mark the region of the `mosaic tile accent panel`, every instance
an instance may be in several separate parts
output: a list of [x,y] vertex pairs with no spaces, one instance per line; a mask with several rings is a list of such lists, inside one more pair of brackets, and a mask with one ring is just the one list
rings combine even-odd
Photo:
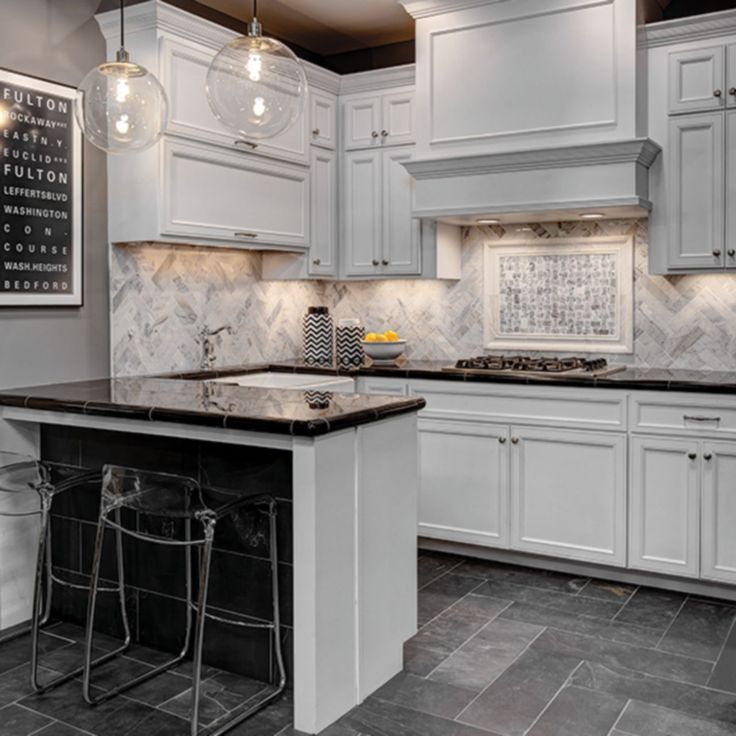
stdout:
[[613,254],[569,255],[520,255],[503,255],[499,259],[499,309],[501,334],[581,336],[609,336],[615,333],[617,325],[616,307],[618,291],[616,274],[617,266],[616,258]]

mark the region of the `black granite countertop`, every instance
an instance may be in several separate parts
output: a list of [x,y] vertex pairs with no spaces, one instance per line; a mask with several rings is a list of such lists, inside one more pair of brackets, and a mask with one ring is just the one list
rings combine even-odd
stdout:
[[[307,392],[246,387],[173,377],[134,377],[130,378],[104,379],[11,389],[0,389],[0,405],[48,411],[155,421],[176,422],[213,427],[305,436],[314,436],[379,420],[390,416],[418,411],[425,406],[425,401],[418,397],[399,398],[326,392]],[[263,371],[265,366],[238,367],[238,373]],[[209,373],[200,378],[212,378],[215,374]]]
[[453,363],[448,361],[406,360],[395,366],[364,366],[356,371],[347,371],[331,367],[310,366],[298,360],[267,364],[236,366],[217,369],[213,371],[171,374],[172,378],[203,379],[261,371],[307,372],[316,374],[388,377],[490,383],[507,383],[527,385],[560,385],[581,387],[736,394],[736,372],[718,371],[627,367],[621,371],[602,378],[590,378],[560,374],[551,374],[547,376],[533,376],[522,374],[495,374],[479,375],[467,372],[445,372],[445,368],[452,367]]

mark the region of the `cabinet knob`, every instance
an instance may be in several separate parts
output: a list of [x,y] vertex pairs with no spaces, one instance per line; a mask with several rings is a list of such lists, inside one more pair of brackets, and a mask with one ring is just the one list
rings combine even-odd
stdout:
[[518,444],[520,440],[519,439],[518,437],[512,437],[511,440],[512,444]]
[[716,98],[720,98],[722,95],[722,90],[718,89],[716,89],[713,94]]
[[379,266],[380,264],[379,260],[375,259],[372,260],[372,265],[375,266]]
[[388,131],[384,129],[384,130],[381,131],[381,136],[384,138],[388,137],[389,133]]
[[382,259],[382,265],[386,266],[390,265],[390,261],[387,259]]
[[688,457],[690,460],[694,460],[697,459],[697,454],[694,452],[690,452],[689,454],[688,452]]
[[238,238],[251,238],[253,239],[258,237],[258,233],[246,232],[236,232],[235,231],[234,236]]
[[506,437],[499,437],[498,441],[499,441],[500,444],[505,444],[507,440]]
[[706,461],[711,461],[713,456],[712,453],[708,452],[709,453],[705,453],[704,456],[703,456]]
[[729,94],[732,96],[736,96],[736,87],[731,87],[729,90]]
[[248,147],[252,149],[256,149],[259,144],[245,140],[239,139],[234,141],[234,145],[239,146],[244,146]]
[[320,258],[316,258],[313,260],[313,264],[315,265],[319,265],[321,264],[321,260]]
[[315,136],[315,137],[320,135],[320,129],[318,128],[314,128],[312,132],[313,136]]
[[375,131],[372,131],[371,136],[374,140],[375,139],[379,137],[379,133],[378,132],[374,130]]
[[721,250],[719,249],[714,249],[712,252],[713,256],[716,257],[720,257],[721,255]]
[[727,252],[727,253],[729,257],[733,257],[736,256],[736,250],[734,249],[729,249]]

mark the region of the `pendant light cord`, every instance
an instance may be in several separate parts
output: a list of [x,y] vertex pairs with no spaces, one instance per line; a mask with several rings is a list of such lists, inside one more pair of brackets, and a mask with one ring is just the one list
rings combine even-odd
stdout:
[[256,18],[257,16],[257,0],[253,0],[253,17]]
[[120,0],[120,37],[121,49],[125,49],[125,38],[124,15],[124,0]]

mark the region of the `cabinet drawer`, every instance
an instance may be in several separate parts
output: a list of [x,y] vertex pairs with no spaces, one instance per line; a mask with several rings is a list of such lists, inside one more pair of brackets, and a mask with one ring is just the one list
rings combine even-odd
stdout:
[[562,387],[498,386],[491,384],[483,386],[437,381],[412,381],[411,385],[412,393],[424,397],[428,404],[422,415],[432,418],[498,422],[625,431],[626,427],[626,395],[622,392],[603,390],[570,389]]
[[307,247],[309,228],[309,171],[305,168],[220,150],[210,146],[170,140],[163,143],[163,165],[164,177],[161,230],[165,235],[212,239],[244,243]]
[[713,397],[705,400],[699,397],[687,398],[672,397],[665,394],[649,395],[632,394],[631,402],[632,431],[697,435],[708,435],[736,437],[736,403],[725,399]]
[[408,389],[407,382],[403,380],[399,379],[376,377],[377,378],[361,377],[358,382],[357,390],[359,393],[398,396],[403,396],[407,395]]

